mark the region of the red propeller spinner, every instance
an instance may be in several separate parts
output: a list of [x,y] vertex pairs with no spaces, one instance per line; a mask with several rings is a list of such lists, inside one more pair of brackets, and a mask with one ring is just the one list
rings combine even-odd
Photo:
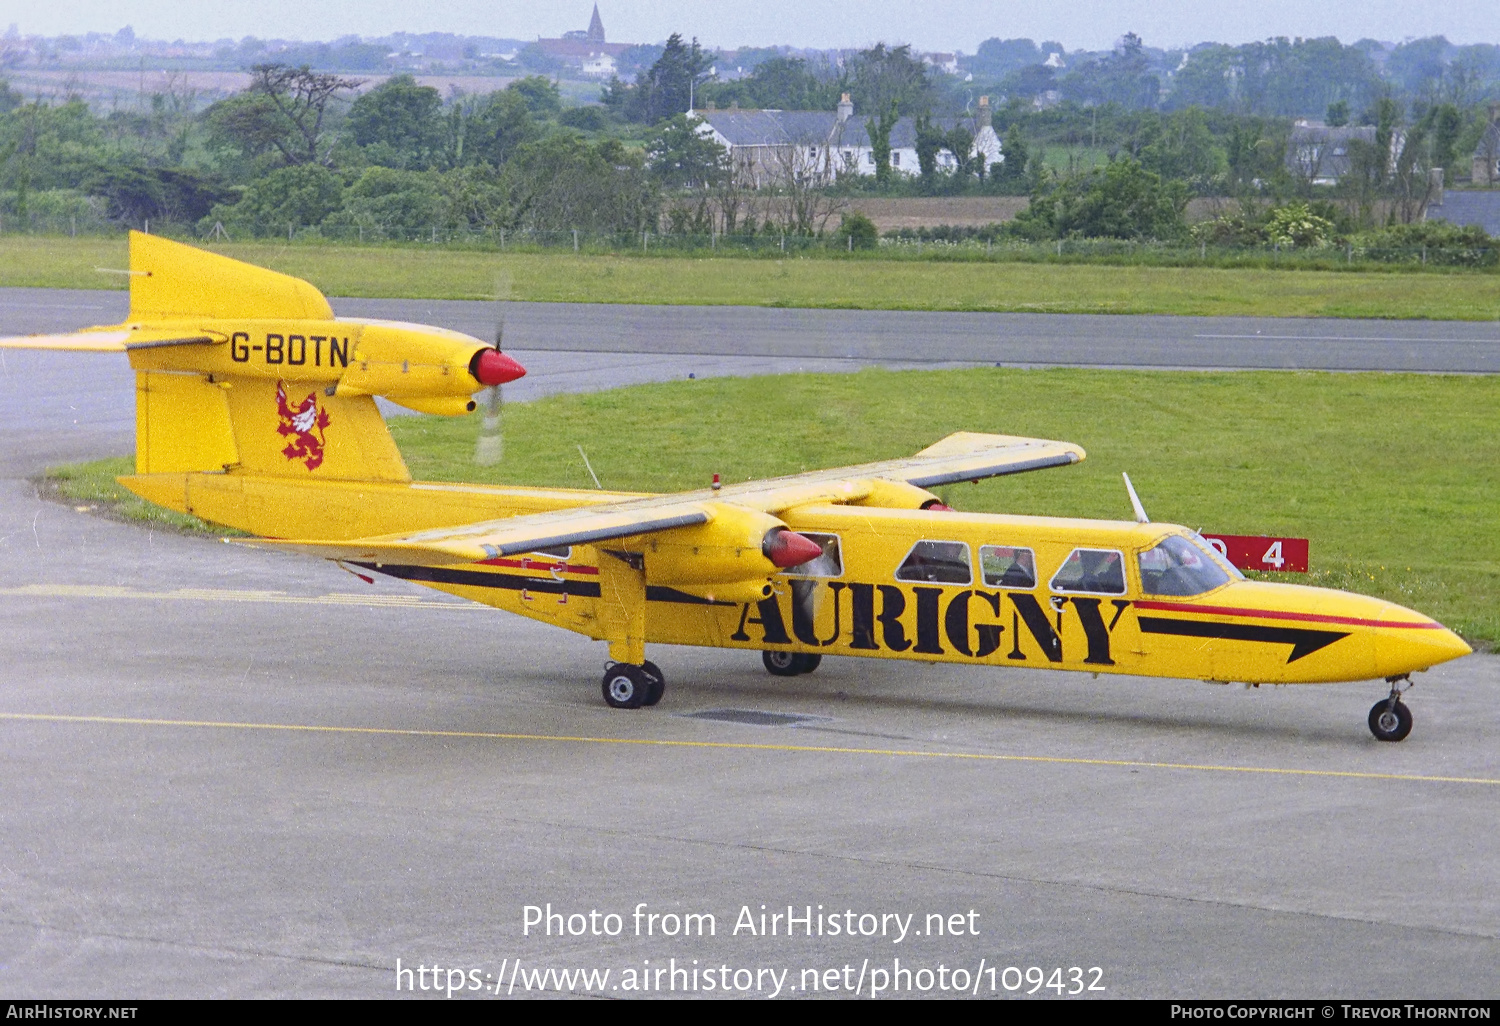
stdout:
[[822,548],[817,543],[802,535],[785,528],[775,528],[768,532],[763,542],[763,553],[777,568],[787,568],[805,563],[822,555]]
[[513,359],[497,349],[482,349],[477,352],[471,360],[469,370],[473,377],[483,385],[488,386],[502,385],[518,379],[526,374],[526,369]]

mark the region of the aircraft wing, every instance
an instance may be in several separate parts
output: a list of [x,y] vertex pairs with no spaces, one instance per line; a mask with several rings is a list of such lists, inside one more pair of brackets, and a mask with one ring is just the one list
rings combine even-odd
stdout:
[[856,501],[870,490],[863,482],[878,480],[903,482],[923,489],[1081,462],[1087,455],[1080,446],[1065,442],[1006,435],[960,432],[950,435],[914,455],[862,465],[825,470],[725,487],[719,496],[771,513],[815,502]]
[[730,504],[775,514],[801,505],[858,501],[872,492],[874,480],[899,481],[922,487],[993,477],[1079,462],[1085,457],[1084,449],[1070,443],[1002,435],[956,433],[910,457],[726,486],[722,488],[588,505],[448,528],[343,541],[231,539],[234,543],[350,561],[436,566],[469,563],[561,546],[594,543],[706,523],[714,518],[715,505]]
[[169,329],[121,329],[77,332],[65,334],[0,337],[0,348],[15,348],[101,352],[125,352],[131,349],[173,345],[210,344],[222,340],[208,335]]

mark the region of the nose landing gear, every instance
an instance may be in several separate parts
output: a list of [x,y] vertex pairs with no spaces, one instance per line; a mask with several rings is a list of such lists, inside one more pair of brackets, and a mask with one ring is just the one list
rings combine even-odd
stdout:
[[[1391,742],[1403,741],[1411,732],[1413,719],[1410,711],[1401,700],[1402,694],[1412,686],[1409,676],[1387,679],[1392,688],[1389,697],[1376,703],[1369,712],[1368,721],[1369,728],[1377,740]],[[1402,687],[1403,680],[1407,686]]]
[[813,672],[820,665],[821,655],[772,650],[767,650],[762,653],[764,667],[773,675],[790,677]]

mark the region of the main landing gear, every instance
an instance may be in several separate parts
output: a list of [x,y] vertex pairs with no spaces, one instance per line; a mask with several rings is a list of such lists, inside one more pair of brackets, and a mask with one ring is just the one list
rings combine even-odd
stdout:
[[607,667],[602,682],[603,698],[610,707],[622,709],[632,709],[656,705],[664,695],[665,681],[662,671],[654,662],[648,660],[639,665],[627,663],[613,663]]
[[[1401,700],[1402,694],[1412,686],[1408,676],[1387,679],[1392,686],[1389,697],[1376,703],[1369,712],[1368,725],[1375,738],[1381,741],[1396,742],[1404,740],[1411,732],[1413,721],[1412,714]],[[1406,687],[1401,686],[1404,680]]]
[[821,655],[781,651],[766,650],[762,654],[764,666],[772,675],[790,677],[813,672],[821,663]]

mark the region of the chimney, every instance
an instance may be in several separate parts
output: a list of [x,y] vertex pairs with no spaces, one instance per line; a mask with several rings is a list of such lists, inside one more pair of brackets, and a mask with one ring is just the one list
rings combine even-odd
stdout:
[[837,122],[841,124],[847,121],[853,114],[853,106],[850,93],[845,92],[841,95],[841,99],[837,106]]
[[990,102],[988,95],[981,95],[979,99],[975,122],[975,130],[976,134],[986,128],[992,126]]

